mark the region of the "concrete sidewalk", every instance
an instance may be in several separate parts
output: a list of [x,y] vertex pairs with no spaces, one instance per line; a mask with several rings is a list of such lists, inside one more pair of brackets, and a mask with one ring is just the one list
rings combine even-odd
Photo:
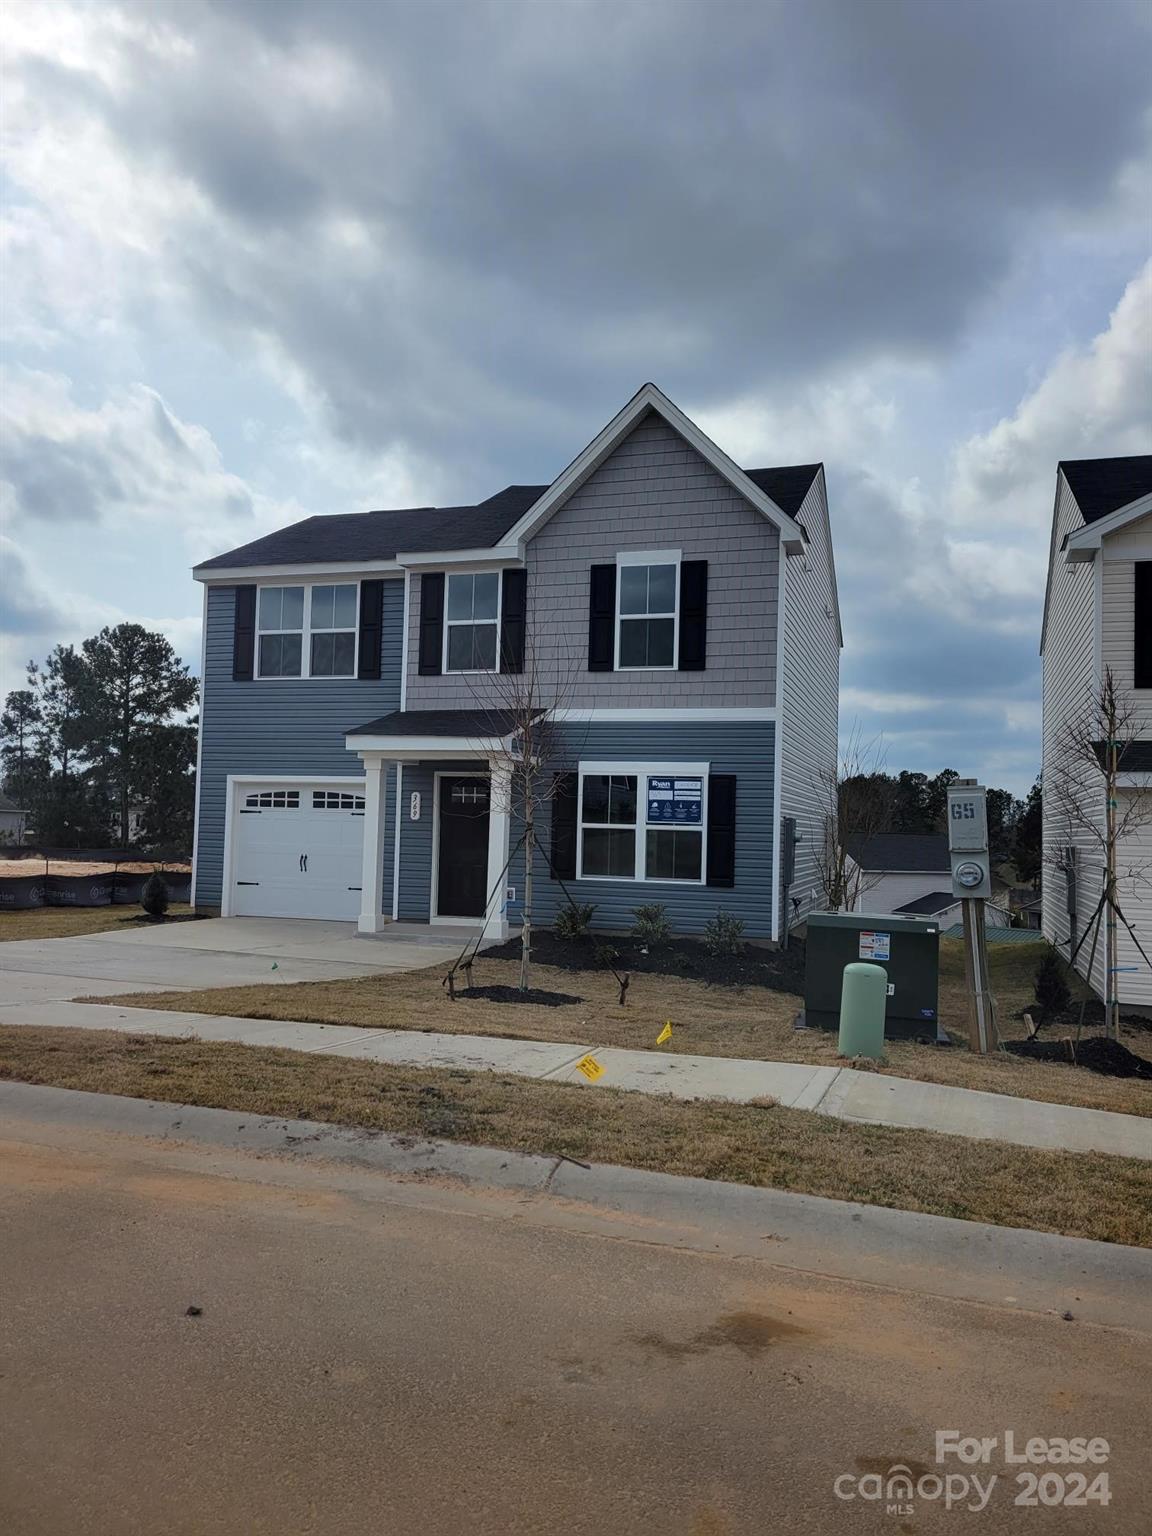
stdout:
[[[609,1087],[688,1099],[720,1099],[744,1103],[768,1098],[785,1107],[814,1111],[854,1123],[915,1128],[1046,1149],[1104,1153],[1152,1160],[1152,1119],[925,1083],[848,1068],[688,1055],[485,1037],[239,1018],[110,1005],[47,1001],[0,1009],[0,1021],[13,1024],[103,1029],[247,1044],[353,1057],[396,1066],[485,1070],[582,1085],[593,1091]],[[592,1053],[605,1071],[593,1086],[577,1069],[577,1062]]]

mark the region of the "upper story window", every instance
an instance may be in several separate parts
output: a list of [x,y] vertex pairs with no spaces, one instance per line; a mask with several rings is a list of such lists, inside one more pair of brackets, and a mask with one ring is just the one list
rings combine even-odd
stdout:
[[618,556],[618,596],[616,669],[671,669],[676,667],[679,569],[678,556],[667,555]]
[[449,573],[447,577],[444,672],[495,671],[497,664],[500,597],[500,576],[498,572]]
[[357,584],[306,585],[259,588],[257,665],[260,678],[354,677],[356,660]]

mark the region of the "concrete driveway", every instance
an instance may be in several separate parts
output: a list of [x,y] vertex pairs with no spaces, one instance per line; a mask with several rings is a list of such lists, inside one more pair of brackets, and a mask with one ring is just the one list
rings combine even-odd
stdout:
[[0,1019],[13,1008],[83,996],[109,995],[130,991],[185,990],[253,984],[282,984],[312,980],[328,980],[411,970],[439,964],[458,953],[465,936],[418,925],[397,925],[379,937],[359,937],[354,924],[290,919],[232,918],[182,922],[69,938],[17,941],[0,945]]

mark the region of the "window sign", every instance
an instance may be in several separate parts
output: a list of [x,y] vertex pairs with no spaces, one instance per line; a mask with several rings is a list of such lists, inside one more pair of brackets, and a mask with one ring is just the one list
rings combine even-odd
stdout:
[[647,823],[673,823],[685,825],[700,825],[702,818],[702,779],[696,778],[649,777],[647,783]]

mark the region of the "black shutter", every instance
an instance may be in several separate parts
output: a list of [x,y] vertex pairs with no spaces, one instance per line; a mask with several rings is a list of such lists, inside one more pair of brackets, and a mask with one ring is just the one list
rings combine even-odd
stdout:
[[381,676],[383,598],[384,584],[382,580],[364,580],[360,584],[358,678],[366,680],[379,680]]
[[727,774],[709,774],[708,784],[707,885],[732,888],[735,882],[736,823],[736,776]]
[[1134,687],[1142,689],[1152,689],[1152,561],[1135,561],[1134,618]]
[[574,879],[576,875],[577,851],[577,818],[579,778],[575,772],[554,775],[552,789],[551,845],[551,874],[553,879]]
[[679,670],[704,670],[706,665],[708,562],[703,560],[681,562],[680,571],[680,615]]
[[253,680],[254,668],[256,629],[256,605],[257,589],[255,584],[235,587],[233,670],[233,679],[239,681]]
[[522,673],[524,668],[526,618],[526,592],[527,572],[521,569],[505,569],[502,578],[501,627],[500,650],[500,672],[505,673]]
[[590,571],[590,584],[588,669],[594,671],[614,671],[615,650],[616,564],[594,564]]
[[420,611],[419,674],[424,675],[439,675],[442,670],[444,596],[445,577],[443,573],[426,573],[421,578]]

